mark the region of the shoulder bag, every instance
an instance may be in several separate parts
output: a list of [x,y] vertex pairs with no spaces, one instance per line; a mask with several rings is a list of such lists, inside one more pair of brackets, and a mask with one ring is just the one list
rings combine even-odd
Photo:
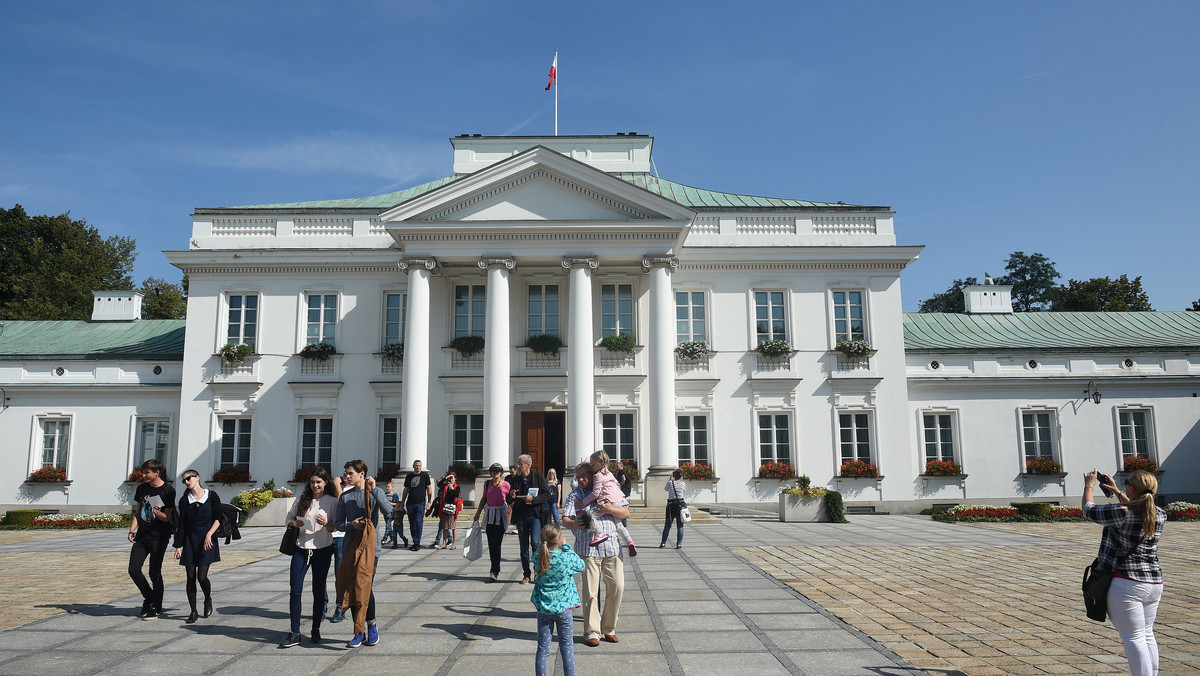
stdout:
[[1082,588],[1087,618],[1100,622],[1105,622],[1107,614],[1107,596],[1114,574],[1110,571],[1103,571],[1098,569],[1098,558],[1085,568],[1083,577]]
[[279,546],[279,553],[289,556],[294,554],[297,548],[298,528],[292,525],[288,525]]

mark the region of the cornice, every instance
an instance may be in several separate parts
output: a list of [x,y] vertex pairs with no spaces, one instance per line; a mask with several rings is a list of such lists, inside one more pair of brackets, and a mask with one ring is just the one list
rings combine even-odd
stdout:
[[796,263],[767,263],[748,261],[745,262],[681,263],[678,271],[700,272],[713,271],[789,271],[812,270],[865,270],[898,271],[904,270],[907,264],[902,262],[889,262],[885,263],[873,262],[818,262]]

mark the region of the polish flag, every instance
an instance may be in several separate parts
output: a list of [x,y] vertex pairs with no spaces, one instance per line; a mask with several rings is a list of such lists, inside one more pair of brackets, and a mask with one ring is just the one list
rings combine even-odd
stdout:
[[550,90],[554,83],[556,78],[557,72],[557,49],[555,55],[549,74],[549,81],[545,89],[546,90]]

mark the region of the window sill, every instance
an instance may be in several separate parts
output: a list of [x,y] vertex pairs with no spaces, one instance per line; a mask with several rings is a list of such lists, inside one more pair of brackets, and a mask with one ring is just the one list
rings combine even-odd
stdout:
[[22,483],[29,486],[61,487],[69,487],[73,482],[73,480],[45,482],[47,481],[31,481],[27,480]]
[[1065,472],[1057,473],[1030,473],[1022,472],[1019,476],[1024,479],[1032,478],[1037,479],[1037,478],[1052,479],[1062,479],[1069,474]]

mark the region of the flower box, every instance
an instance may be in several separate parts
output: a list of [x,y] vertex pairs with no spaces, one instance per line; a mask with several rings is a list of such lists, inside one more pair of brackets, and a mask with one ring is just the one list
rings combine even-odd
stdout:
[[839,469],[838,478],[880,478],[878,467],[868,462],[859,460],[843,462]]

